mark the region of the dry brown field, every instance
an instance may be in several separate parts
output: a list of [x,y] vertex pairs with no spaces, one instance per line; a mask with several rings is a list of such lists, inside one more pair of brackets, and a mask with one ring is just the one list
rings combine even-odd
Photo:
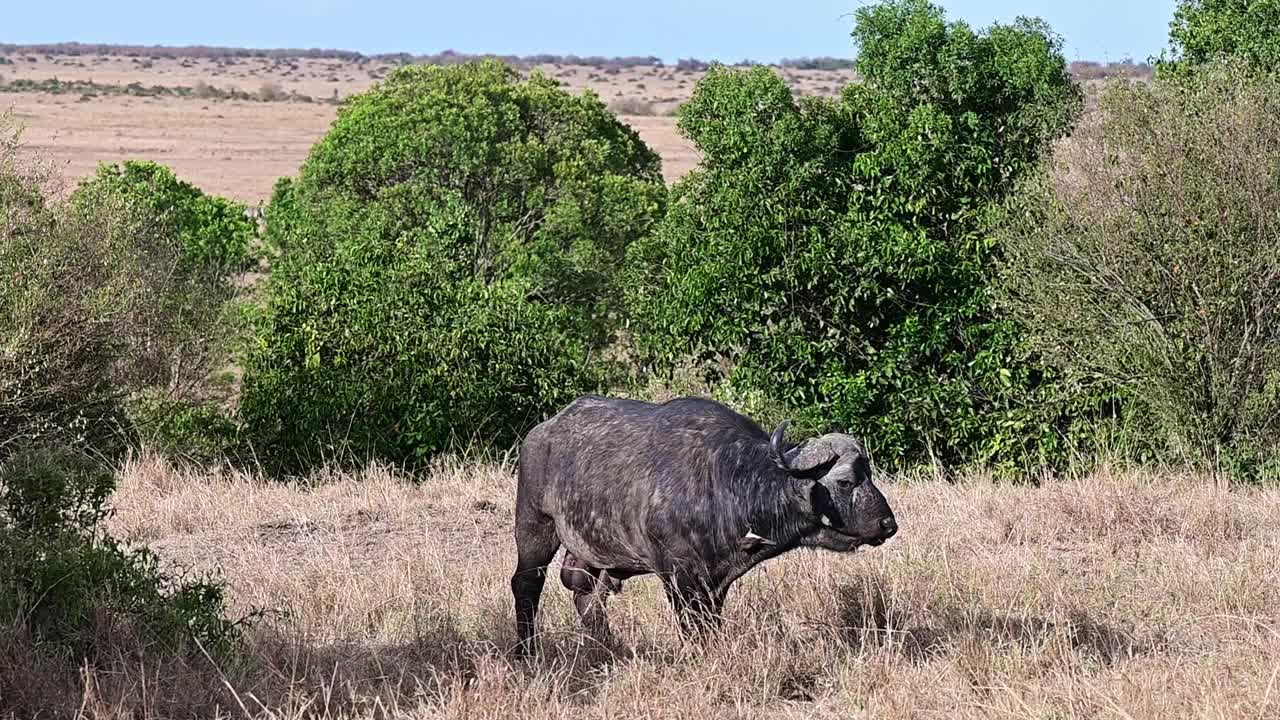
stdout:
[[509,579],[515,559],[511,534],[514,480],[511,467],[444,459],[416,481],[384,470],[321,474],[307,487],[268,482],[251,475],[176,469],[144,457],[125,468],[115,497],[114,534],[155,548],[165,560],[222,573],[235,611],[270,610],[249,632],[249,654],[234,665],[198,657],[178,660],[124,643],[75,675],[40,676],[40,666],[19,649],[0,647],[0,672],[28,672],[25,686],[45,693],[50,711],[67,707],[87,717],[417,718],[1280,718],[1280,489],[1228,487],[1205,477],[1103,471],[1078,479],[1044,481],[1039,487],[1000,485],[979,474],[952,483],[926,478],[881,478],[903,530],[884,546],[845,555],[798,551],[752,570],[731,591],[724,634],[704,646],[682,642],[656,579],[633,578],[610,603],[616,643],[605,647],[582,633],[553,566],[540,623],[544,654],[532,663],[515,660]]
[[[259,101],[111,96],[82,99],[79,94],[0,93],[0,111],[11,107],[30,150],[59,163],[69,180],[90,175],[99,163],[139,158],[159,161],[202,189],[252,205],[266,201],[277,178],[295,174],[314,142],[326,132],[336,113],[336,106],[327,102]],[[6,54],[11,63],[0,65],[0,80],[36,80],[89,81],[110,85],[206,86],[258,94],[264,90],[303,94],[322,101],[363,91],[392,69],[390,64],[307,59],[280,61],[263,58],[237,59],[233,65],[213,58],[165,58],[154,60],[134,57]],[[671,67],[626,69],[615,73],[589,66],[538,66],[576,92],[590,88],[621,115],[662,158],[665,177],[670,183],[698,163],[697,150],[677,132],[670,112],[689,95],[702,73],[678,71]],[[798,94],[833,94],[848,81],[849,72],[780,69]]]

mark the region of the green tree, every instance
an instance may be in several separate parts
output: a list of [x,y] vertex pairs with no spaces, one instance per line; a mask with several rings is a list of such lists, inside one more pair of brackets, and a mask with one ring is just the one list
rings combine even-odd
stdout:
[[233,639],[232,626],[224,620],[221,587],[204,580],[189,581],[162,571],[154,554],[126,549],[104,532],[108,498],[115,485],[114,466],[132,438],[123,405],[130,396],[170,376],[157,358],[173,356],[175,336],[161,329],[173,321],[173,298],[187,293],[182,250],[172,234],[150,222],[152,216],[116,194],[56,201],[43,192],[58,179],[31,159],[0,116],[0,613],[40,640],[71,648],[78,659],[91,652],[102,631],[127,625],[147,639],[172,643],[193,636],[213,648]]
[[148,315],[124,314],[133,321],[113,342],[126,344],[128,351],[94,351],[100,358],[126,357],[136,377],[128,382],[104,382],[110,393],[124,392],[126,415],[122,421],[141,443],[174,459],[212,461],[235,451],[235,434],[229,408],[234,392],[227,373],[237,343],[245,336],[245,304],[236,280],[257,263],[252,246],[257,237],[257,227],[239,203],[208,194],[176,177],[170,169],[150,161],[127,161],[122,164],[105,164],[73,190],[65,214],[93,222],[106,215],[105,229],[131,234],[110,241],[110,252],[121,262],[115,279],[123,283],[141,274],[148,278],[139,284],[121,289],[121,298],[148,292],[142,303]]
[[1246,61],[1255,70],[1270,74],[1280,69],[1280,0],[1179,0],[1169,29],[1170,52],[1163,53],[1156,67],[1158,75],[1165,77],[1191,72],[1216,60],[1234,58]]
[[727,366],[727,392],[756,400],[778,412],[800,412],[811,426],[840,425],[866,435],[884,464],[916,461],[931,454],[945,462],[1036,463],[1059,452],[1063,424],[1073,413],[1029,353],[1016,327],[994,310],[988,286],[997,248],[982,227],[984,215],[1068,128],[1082,101],[1054,37],[1042,22],[1023,19],[977,33],[961,22],[946,22],[941,9],[920,0],[895,0],[859,10],[854,32],[861,83],[846,87],[840,100],[796,99],[771,70],[712,68],[680,111],[679,128],[703,153],[702,166],[677,185],[667,217],[651,238],[633,245],[629,265],[630,308],[640,347],[659,369],[690,357]]
[[1068,374],[1100,378],[1125,390],[1131,415],[1147,419],[1148,438],[1171,459],[1215,463],[1251,475],[1277,459],[1275,434],[1280,424],[1280,200],[1280,81],[1252,79],[1242,60],[1211,64],[1184,81],[1112,85],[1102,98],[1100,122],[1075,134],[1071,151],[1057,158],[1053,167],[1030,178],[1005,213],[1000,235],[1007,252],[1002,274],[1003,296],[1035,335],[1039,349]]
[[575,97],[538,72],[522,82],[514,70],[489,60],[446,67],[403,66],[370,91],[349,100],[327,135],[314,147],[297,180],[278,183],[268,210],[268,243],[276,252],[267,300],[246,369],[242,413],[247,425],[286,469],[347,455],[413,462],[458,441],[500,447],[576,394],[599,384],[598,351],[609,341],[621,310],[616,275],[628,245],[660,218],[666,197],[658,158],[591,93]]
[[151,161],[126,161],[121,164],[102,164],[94,176],[81,184],[76,193],[77,198],[89,203],[101,202],[104,194],[120,198],[174,238],[181,250],[187,269],[212,269],[223,274],[245,271],[254,262],[249,248],[256,235],[256,227],[246,216],[244,206],[227,199],[207,194],[196,187],[177,178],[169,168]]
[[131,257],[124,271],[166,273],[164,292],[150,295],[151,321],[132,329],[131,343],[153,351],[130,353],[135,365],[146,368],[151,376],[147,387],[170,400],[218,397],[211,376],[229,361],[233,341],[241,330],[236,279],[255,262],[250,247],[258,232],[254,223],[246,217],[243,205],[204,192],[176,177],[170,169],[150,161],[127,161],[122,164],[102,164],[95,175],[79,184],[69,198],[68,212],[89,221],[104,210],[117,214],[135,237],[134,246],[144,246],[151,259]]
[[198,397],[203,382],[226,354],[225,307],[236,291],[223,271],[195,266],[167,211],[158,210],[144,197],[118,191],[95,180],[77,188],[65,202],[50,202],[39,189],[52,178],[17,162],[17,139],[9,139],[0,150],[9,155],[0,169],[0,197],[5,221],[0,234],[0,364],[0,446],[35,440],[93,448],[100,452],[110,436],[117,443],[127,442],[132,431],[124,413],[125,402],[152,388],[175,398]]

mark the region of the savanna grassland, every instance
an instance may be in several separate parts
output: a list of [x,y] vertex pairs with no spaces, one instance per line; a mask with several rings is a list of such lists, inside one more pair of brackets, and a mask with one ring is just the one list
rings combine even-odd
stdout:
[[[0,117],[0,718],[1055,718],[1280,718],[1280,274],[1279,75],[1216,64],[1149,82],[1147,66],[1068,63],[1045,26],[1031,21],[974,32],[922,0],[886,0],[858,11],[859,69],[762,68],[534,62],[574,93],[590,87],[602,102],[566,94],[499,62],[404,68],[392,58],[0,48],[0,108],[12,108],[21,137]],[[901,531],[884,545],[847,554],[796,551],[751,570],[730,592],[723,631],[703,644],[683,640],[656,577],[633,578],[609,601],[614,640],[585,635],[553,563],[540,613],[541,656],[517,658],[511,590],[516,461],[522,433],[586,391],[657,400],[710,395],[768,427],[786,417],[803,433],[838,427],[866,437]]]
[[[248,634],[249,651],[239,664],[218,666],[199,655],[185,665],[117,641],[76,686],[27,682],[53,715],[79,708],[85,717],[644,717],[1264,718],[1280,713],[1280,490],[1228,487],[1203,477],[1102,470],[1086,477],[1015,488],[976,474],[951,483],[925,477],[881,479],[903,529],[889,544],[846,556],[799,552],[758,567],[731,591],[725,634],[704,647],[683,644],[656,579],[631,580],[609,606],[619,645],[605,648],[583,634],[553,566],[544,599],[544,656],[530,664],[512,659],[513,632],[508,582],[515,556],[511,535],[514,479],[510,466],[442,459],[418,483],[384,469],[316,475],[309,485],[283,485],[246,474],[178,470],[153,457],[129,462],[114,497],[113,533],[157,549],[164,559],[222,573],[235,613],[268,610]],[[40,673],[23,648],[9,647],[0,659],[5,675]]]
[[[334,102],[368,89],[397,66],[389,61],[358,61],[335,58],[238,58],[101,55],[66,55],[13,51],[1,54],[0,82],[30,81],[96,84],[114,90],[137,84],[146,88],[191,88],[189,97],[128,95],[68,89],[59,92],[16,90],[0,94],[0,106],[13,108],[15,117],[25,128],[25,140],[30,149],[60,163],[71,180],[91,175],[99,163],[145,158],[161,162],[203,190],[251,205],[265,203],[277,178],[295,174],[312,146],[329,128],[337,111]],[[593,90],[662,157],[664,178],[672,183],[700,161],[695,146],[676,131],[673,109],[690,96],[704,70],[671,66],[606,68],[592,65],[545,64],[532,66],[564,83],[571,91]],[[853,70],[787,68],[779,70],[798,95],[833,96],[853,77]],[[1124,73],[1127,69],[1080,62],[1074,70],[1083,81]],[[304,95],[310,102],[292,99]]]
[[[277,177],[295,174],[312,146],[332,124],[337,106],[330,101],[366,90],[396,66],[391,63],[299,58],[295,59],[244,58],[231,61],[208,58],[150,58],[103,55],[83,56],[13,53],[1,55],[12,62],[0,66],[0,80],[92,82],[102,86],[189,87],[196,91],[189,97],[64,94],[26,91],[0,93],[0,104],[13,107],[29,147],[63,164],[69,177],[76,178],[91,174],[99,163],[142,157],[161,162],[204,190],[252,205],[265,202]],[[536,67],[577,92],[588,87],[613,107],[663,159],[665,179],[674,181],[698,163],[695,148],[675,131],[675,118],[669,114],[680,101],[686,100],[703,72],[666,67],[606,69],[591,66],[551,65]],[[851,78],[851,71],[787,69],[785,74],[801,93],[834,94]],[[242,92],[252,97],[241,99],[212,97],[212,92]],[[290,93],[307,95],[313,102],[289,101]],[[275,101],[259,101],[264,92]]]

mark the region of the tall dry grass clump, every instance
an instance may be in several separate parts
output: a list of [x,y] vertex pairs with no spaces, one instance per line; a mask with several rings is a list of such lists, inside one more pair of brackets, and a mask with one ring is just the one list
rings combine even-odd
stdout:
[[[95,717],[564,717],[919,717],[1274,717],[1280,704],[1280,489],[1231,487],[1199,477],[1107,472],[1030,487],[1004,486],[976,474],[953,484],[903,478],[882,482],[904,530],[884,547],[848,556],[799,552],[753,570],[730,595],[725,633],[703,648],[681,642],[656,579],[632,580],[610,606],[618,644],[604,647],[582,635],[565,590],[549,585],[542,622],[544,656],[527,664],[516,661],[508,581],[515,557],[510,534],[515,480],[509,467],[445,459],[416,479],[382,469],[314,475],[305,483],[284,486],[247,473],[179,471],[154,458],[139,458],[126,467],[114,503],[113,533],[150,546],[168,559],[222,572],[235,614],[263,610],[240,661],[215,663],[198,655],[179,659],[126,643],[88,664],[81,675],[51,680],[25,647],[0,647],[0,678],[21,667],[29,687],[52,688],[43,696]],[[34,699],[0,691],[1,709],[26,717]]]

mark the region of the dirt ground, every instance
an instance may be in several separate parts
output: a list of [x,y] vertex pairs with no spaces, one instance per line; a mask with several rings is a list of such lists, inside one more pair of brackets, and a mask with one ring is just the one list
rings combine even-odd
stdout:
[[[60,164],[69,180],[91,174],[98,163],[149,158],[170,166],[181,177],[209,191],[253,205],[266,201],[277,178],[295,174],[312,145],[323,135],[336,115],[336,105],[326,101],[363,91],[392,69],[390,64],[301,59],[282,61],[259,59],[223,60],[200,58],[154,60],[111,56],[29,56],[9,54],[0,69],[0,81],[33,80],[90,81],[98,84],[185,87],[305,95],[318,102],[235,100],[193,97],[171,98],[19,92],[0,93],[0,112],[11,108],[29,147]],[[540,66],[577,93],[589,87],[620,114],[663,159],[664,175],[670,183],[697,165],[699,157],[693,144],[679,135],[670,112],[689,95],[702,73],[664,67],[627,69],[614,73],[588,66]],[[799,94],[834,94],[848,79],[848,72],[780,70]]]

